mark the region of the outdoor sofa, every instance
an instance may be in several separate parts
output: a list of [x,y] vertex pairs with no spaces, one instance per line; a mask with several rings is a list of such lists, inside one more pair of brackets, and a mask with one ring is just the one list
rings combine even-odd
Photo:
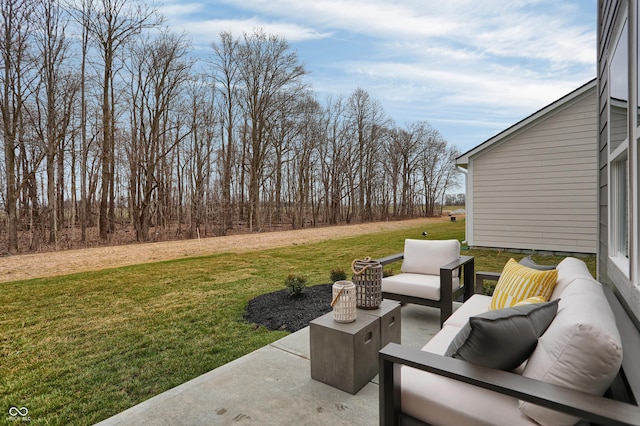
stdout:
[[[613,292],[593,279],[583,261],[575,258],[566,258],[557,267],[557,282],[547,303],[524,303],[522,307],[489,311],[492,297],[475,294],[445,321],[444,326],[421,350],[392,343],[382,348],[379,354],[380,424],[497,425],[547,425],[574,424],[582,419],[595,424],[627,424],[640,425],[640,409],[637,402],[640,397],[640,338],[637,319],[628,313]],[[525,362],[512,370],[513,364],[505,371],[492,364],[519,363],[519,358],[511,358],[522,337],[533,333],[533,352],[524,355]],[[517,316],[519,323],[499,317],[516,309],[528,314]],[[500,274],[478,273],[476,289],[484,278],[496,279]],[[525,330],[529,318],[535,319],[526,332],[513,332],[513,325]],[[491,353],[491,346],[501,347],[497,353]]]

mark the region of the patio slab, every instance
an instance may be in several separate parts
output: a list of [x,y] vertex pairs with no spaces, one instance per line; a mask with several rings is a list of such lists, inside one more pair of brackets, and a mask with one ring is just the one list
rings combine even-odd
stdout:
[[[249,424],[272,425],[298,424],[313,425],[339,424],[348,425],[370,425],[378,423],[378,380],[377,376],[368,383],[355,396],[312,379],[310,375],[309,342],[309,326],[299,331],[139,404],[99,423],[100,426],[126,425],[174,425]],[[421,348],[439,329],[439,311],[433,308],[414,305],[405,305],[401,308],[402,318],[402,344]]]

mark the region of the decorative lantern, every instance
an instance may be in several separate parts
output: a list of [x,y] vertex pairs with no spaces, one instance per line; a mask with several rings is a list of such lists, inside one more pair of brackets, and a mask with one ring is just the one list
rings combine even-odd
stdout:
[[356,317],[356,288],[353,282],[342,280],[334,282],[332,289],[333,298],[331,304],[333,311],[334,321],[342,323],[347,323],[355,321]]
[[357,307],[361,309],[376,309],[380,307],[382,300],[382,291],[381,287],[382,273],[382,266],[379,262],[372,260],[369,256],[364,259],[357,259],[352,262],[353,280],[356,287],[357,301]]

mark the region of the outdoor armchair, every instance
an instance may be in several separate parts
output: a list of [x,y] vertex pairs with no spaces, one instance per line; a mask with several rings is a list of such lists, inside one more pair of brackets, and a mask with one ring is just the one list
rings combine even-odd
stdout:
[[378,260],[383,266],[398,261],[402,260],[401,273],[382,279],[382,298],[397,300],[403,303],[411,303],[440,308],[440,326],[453,313],[453,301],[462,296],[466,300],[476,292],[481,292],[481,288],[475,289],[473,284],[474,270],[474,260],[472,256],[460,256],[460,244],[458,240],[424,240],[406,239],[403,253],[393,255]]

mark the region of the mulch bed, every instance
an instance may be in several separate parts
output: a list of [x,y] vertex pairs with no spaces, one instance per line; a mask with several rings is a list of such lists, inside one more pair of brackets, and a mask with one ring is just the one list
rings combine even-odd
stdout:
[[285,330],[293,333],[309,325],[310,321],[332,310],[330,304],[332,296],[332,284],[325,284],[306,287],[303,293],[292,297],[287,289],[261,295],[249,301],[244,314],[244,319],[249,322],[262,325],[271,330]]

